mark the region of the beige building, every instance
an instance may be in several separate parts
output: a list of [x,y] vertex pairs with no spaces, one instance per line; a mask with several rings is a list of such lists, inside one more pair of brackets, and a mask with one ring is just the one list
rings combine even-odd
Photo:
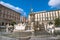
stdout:
[[12,21],[16,21],[14,22],[18,23],[20,22],[20,13],[15,11],[16,10],[13,10],[1,4],[0,5],[0,27],[2,25],[6,25],[8,23],[9,25]]
[[54,22],[55,18],[56,18],[60,17],[60,10],[53,10],[49,11],[44,11],[36,12],[32,12],[30,13],[28,18],[29,22],[30,23],[34,22],[34,25],[38,24],[36,25],[41,24],[42,24],[42,23],[47,25],[49,22],[55,23]]
[[32,12],[29,16],[29,21],[35,21],[33,22],[39,21],[37,22],[42,23],[43,21],[43,23],[51,21],[52,21],[56,20],[54,19],[60,17],[60,10],[50,10],[52,11],[48,11],[36,12]]
[[22,23],[26,23],[27,20],[25,16],[21,16],[20,20],[21,20]]

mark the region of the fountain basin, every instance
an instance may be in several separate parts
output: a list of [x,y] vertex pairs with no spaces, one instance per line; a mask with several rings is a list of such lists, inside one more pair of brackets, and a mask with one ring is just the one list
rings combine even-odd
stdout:
[[23,40],[28,40],[32,37],[20,37],[16,39]]
[[33,34],[30,32],[15,32],[11,33],[1,34],[1,36],[7,36],[5,37],[15,38],[26,37],[31,36]]

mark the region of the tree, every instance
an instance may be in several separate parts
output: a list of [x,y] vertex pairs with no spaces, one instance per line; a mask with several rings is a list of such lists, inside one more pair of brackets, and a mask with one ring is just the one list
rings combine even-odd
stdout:
[[11,23],[11,24],[13,27],[8,28],[12,31],[10,32],[13,32],[14,28],[14,24],[16,24],[16,22],[12,20]]
[[53,24],[50,20],[49,25],[52,24]]
[[17,22],[13,21],[12,20],[11,24],[13,27],[15,23],[16,25],[16,23]]
[[55,21],[55,26],[59,27],[60,25],[60,19],[58,18],[56,18]]

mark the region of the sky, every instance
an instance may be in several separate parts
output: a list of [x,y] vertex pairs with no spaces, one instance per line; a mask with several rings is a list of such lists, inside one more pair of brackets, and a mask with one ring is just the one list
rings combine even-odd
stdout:
[[23,16],[28,17],[29,14],[31,9],[32,8],[34,12],[42,11],[46,10],[45,11],[49,10],[53,10],[60,9],[60,0],[0,0],[0,4],[1,3],[6,6],[21,13]]

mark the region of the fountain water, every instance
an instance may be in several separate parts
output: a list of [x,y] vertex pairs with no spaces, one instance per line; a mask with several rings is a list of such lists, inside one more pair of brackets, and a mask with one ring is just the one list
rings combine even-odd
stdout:
[[14,25],[15,27],[14,31],[25,31],[25,29],[26,25],[21,23],[17,25]]

